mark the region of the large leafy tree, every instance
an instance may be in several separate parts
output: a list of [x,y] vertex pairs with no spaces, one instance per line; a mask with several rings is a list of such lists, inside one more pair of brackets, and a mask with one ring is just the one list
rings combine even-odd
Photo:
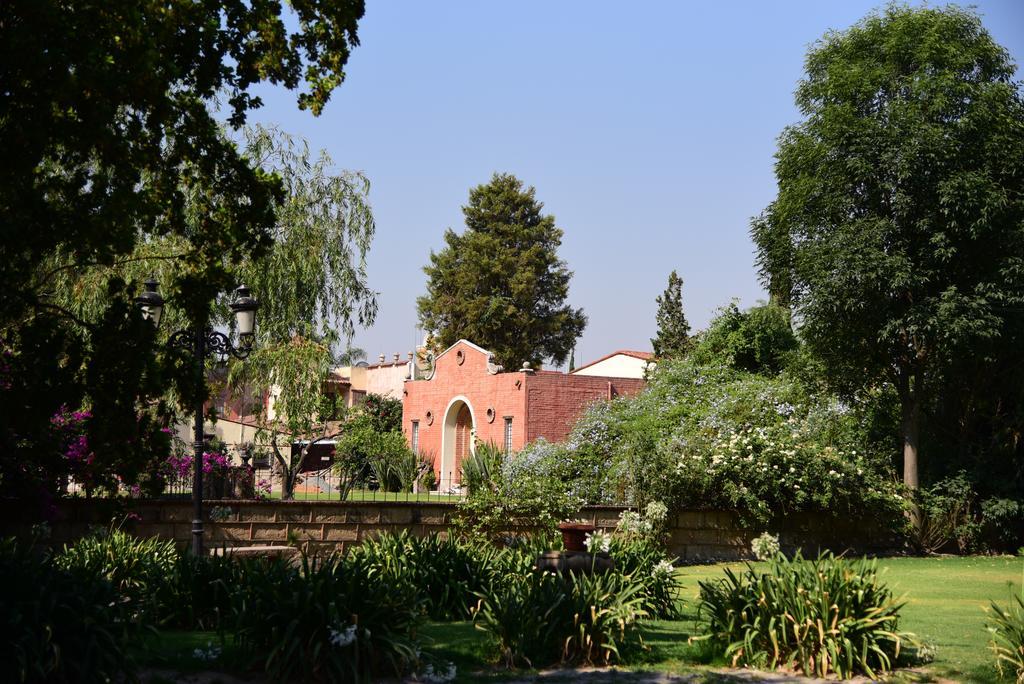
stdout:
[[417,299],[421,326],[431,334],[435,348],[444,348],[464,337],[494,352],[499,362],[511,370],[526,362],[536,365],[546,358],[559,365],[564,362],[587,323],[582,309],[574,309],[565,303],[572,274],[557,253],[562,235],[553,216],[541,214],[543,205],[536,200],[534,187],[524,188],[522,182],[511,174],[495,174],[489,183],[471,189],[468,205],[462,207],[467,229],[459,235],[450,229],[445,232],[446,247],[430,256],[430,264],[423,269],[428,276],[427,294]]
[[656,337],[651,340],[655,356],[659,358],[681,357],[685,354],[690,342],[689,337],[690,327],[682,307],[682,296],[681,292],[683,282],[674,269],[669,276],[666,290],[656,298],[658,309],[656,314],[657,330]]
[[777,157],[778,197],[752,225],[763,276],[775,300],[793,305],[805,340],[833,384],[851,394],[889,382],[899,397],[905,484],[917,488],[922,409],[941,380],[965,369],[959,361],[979,352],[989,368],[1008,368],[1009,349],[999,341],[1009,339],[1024,306],[1024,105],[1009,55],[990,36],[975,13],[957,8],[913,8],[894,5],[870,15],[846,31],[829,33],[811,48],[795,99],[805,119],[782,132]]
[[115,0],[101,3],[14,0],[0,6],[0,141],[7,156],[0,168],[0,341],[6,359],[0,391],[0,483],[7,492],[29,494],[31,485],[53,479],[28,467],[53,451],[52,420],[64,404],[92,406],[88,437],[92,446],[110,446],[103,458],[114,458],[153,442],[162,407],[153,403],[174,377],[181,392],[193,399],[201,388],[187,382],[183,359],[153,355],[154,338],[130,303],[140,284],[113,274],[101,284],[102,311],[85,317],[68,307],[60,286],[89,268],[124,266],[140,257],[138,251],[152,244],[156,258],[169,258],[161,246],[173,244],[178,264],[164,286],[177,311],[190,320],[204,319],[215,296],[237,282],[232,266],[246,256],[259,256],[271,245],[275,210],[284,197],[282,180],[243,153],[222,129],[217,108],[235,129],[261,101],[250,90],[263,81],[298,90],[299,106],[319,113],[341,80],[363,9],[362,0],[297,0],[289,4],[295,21],[287,23],[280,2]]
[[[273,207],[276,220],[271,232],[273,242],[268,250],[243,258],[232,266],[237,278],[247,283],[260,300],[255,350],[246,362],[232,362],[227,380],[238,395],[274,390],[273,410],[260,401],[262,435],[274,453],[286,483],[292,484],[310,442],[334,436],[336,406],[328,381],[333,358],[332,348],[346,347],[357,324],[371,325],[376,315],[376,295],[368,287],[365,261],[376,228],[367,198],[368,182],[362,174],[334,170],[331,158],[323,152],[313,156],[306,142],[279,131],[258,126],[244,129],[244,153],[264,171],[281,179],[284,197]],[[129,257],[112,267],[62,268],[58,303],[88,323],[105,313],[111,300],[103,284],[113,279],[134,283],[154,273],[163,282],[175,282],[182,271],[189,269],[187,249],[180,238],[148,236]],[[190,324],[189,313],[171,300],[166,307],[159,338]],[[210,324],[228,327],[233,323],[227,294],[219,297],[210,310]],[[304,447],[293,455],[289,447],[294,440],[304,440]],[[173,387],[166,387],[168,404],[174,401]]]

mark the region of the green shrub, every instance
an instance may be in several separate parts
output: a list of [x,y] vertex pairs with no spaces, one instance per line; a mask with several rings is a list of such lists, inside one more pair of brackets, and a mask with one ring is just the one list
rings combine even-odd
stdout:
[[459,504],[458,513],[453,522],[457,534],[497,541],[526,529],[545,535],[553,535],[558,523],[574,516],[584,504],[584,498],[578,495],[572,482],[563,479],[554,468],[564,451],[562,447],[538,440],[511,457],[503,459],[500,470],[490,472],[490,485],[473,488]]
[[414,669],[419,663],[413,633],[421,614],[416,595],[403,585],[389,586],[375,576],[364,555],[354,554],[349,556],[303,557],[297,567],[281,560],[246,564],[244,583],[235,588],[232,625],[237,643],[254,668],[264,671],[274,681],[375,681],[383,677],[399,676]]
[[926,553],[934,553],[952,545],[961,553],[969,553],[977,549],[981,528],[974,511],[976,495],[973,485],[963,471],[957,475],[940,480],[929,487],[920,489],[916,494],[916,501],[920,522],[912,531],[912,540],[918,549]]
[[1019,548],[1024,540],[1024,505],[1019,501],[1013,499],[999,498],[991,498],[982,502],[982,515],[981,526],[984,545],[990,550],[1002,552],[1012,552]]
[[602,574],[561,576],[553,573],[528,570],[506,574],[480,594],[480,604],[474,616],[474,624],[488,635],[491,646],[507,667],[521,666],[538,667],[560,661],[567,664],[607,664],[624,659],[635,648],[642,645],[636,623],[648,615],[645,607],[644,586],[629,576],[616,572]]
[[0,621],[0,680],[7,682],[92,682],[119,681],[132,675],[135,666],[125,652],[125,641],[134,631],[132,623],[128,620],[116,589],[107,581],[80,567],[62,568],[55,565],[49,556],[10,539],[0,540]]
[[478,442],[473,453],[466,457],[461,464],[461,482],[466,488],[469,495],[477,494],[485,489],[493,489],[500,474],[501,468],[506,455],[494,442]]
[[172,573],[162,585],[157,588],[155,598],[161,625],[180,629],[209,631],[222,629],[231,615],[232,593],[234,588],[245,584],[247,579],[244,573],[249,566],[228,556],[196,557],[189,553],[179,553]]
[[163,541],[155,537],[146,539],[137,538],[119,529],[111,528],[83,538],[70,547],[66,546],[54,559],[59,567],[102,578],[110,582],[126,601],[131,614],[139,619],[154,621],[159,618],[158,593],[173,577],[178,557],[178,553],[172,541]]
[[645,607],[655,619],[680,619],[682,614],[682,583],[678,580],[672,560],[665,557],[662,545],[649,538],[625,537],[613,534],[610,554],[616,565],[616,572],[630,576],[632,582],[640,587],[640,596],[644,599]]
[[1019,684],[1024,682],[1024,598],[1019,592],[1012,593],[1010,605],[1005,609],[992,601],[990,610],[991,620],[986,626],[991,636],[990,647],[996,658],[996,665],[1001,677],[1009,676],[1014,677]]
[[701,602],[699,613],[706,621],[706,636],[733,664],[761,668],[797,669],[809,676],[823,677],[833,674],[845,679],[861,673],[873,678],[891,669],[902,648],[918,645],[912,635],[898,631],[899,611],[903,604],[893,599],[891,592],[878,578],[876,562],[864,559],[848,561],[827,553],[814,560],[804,560],[798,553],[792,561],[776,554],[764,571],[749,565],[738,574],[727,568],[723,579],[700,583]]
[[404,530],[397,535],[386,534],[365,542],[351,552],[365,563],[368,571],[375,580],[392,587],[401,587],[401,591],[417,595],[425,613],[433,620],[464,620],[471,617],[471,611],[477,600],[476,594],[489,585],[504,563],[499,564],[497,557],[512,551],[500,552],[490,544],[465,542],[454,538],[442,538],[435,535],[419,538]]

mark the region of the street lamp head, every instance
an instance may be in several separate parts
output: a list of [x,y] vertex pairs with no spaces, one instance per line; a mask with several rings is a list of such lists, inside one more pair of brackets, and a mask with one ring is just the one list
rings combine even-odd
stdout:
[[142,313],[143,318],[150,321],[154,327],[158,326],[161,318],[164,305],[164,300],[157,290],[158,284],[154,278],[151,277],[144,282],[145,290],[135,298],[135,302],[139,307]]
[[249,288],[243,284],[236,289],[234,301],[229,305],[236,318],[236,326],[243,346],[251,347],[253,342],[255,329],[255,317],[259,304],[257,300],[251,296]]

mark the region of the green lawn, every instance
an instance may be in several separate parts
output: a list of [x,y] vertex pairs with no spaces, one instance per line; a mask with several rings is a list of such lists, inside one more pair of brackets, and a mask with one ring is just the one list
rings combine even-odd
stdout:
[[[926,681],[941,678],[961,682],[997,682],[985,628],[986,614],[984,609],[992,598],[1005,605],[1009,598],[1008,582],[1014,582],[1019,588],[1024,570],[1024,559],[1001,557],[949,558],[895,558],[880,560],[883,576],[897,595],[904,595],[907,602],[902,611],[903,619],[901,626],[936,647],[936,661],[928,666]],[[719,577],[724,567],[742,567],[719,565],[682,567],[678,572],[686,586],[688,616],[682,621],[651,621],[644,626],[644,640],[651,649],[640,661],[625,669],[681,673],[724,667],[724,663],[714,660],[701,644],[689,644],[687,638],[696,631],[695,612],[699,581]],[[468,622],[428,623],[420,632],[427,639],[426,650],[455,663],[459,673],[458,681],[501,680],[523,675],[498,672],[488,660],[483,635]],[[194,672],[210,666],[192,657],[192,649],[219,641],[214,633],[168,633],[154,637],[141,661],[149,667]],[[233,661],[229,638],[220,665],[230,671],[229,659]]]
[[[986,614],[984,610],[992,599],[1004,604],[1009,600],[1009,581],[1020,587],[1024,567],[1024,559],[1005,557],[941,557],[937,558],[894,558],[880,560],[882,575],[897,595],[906,598],[901,627],[936,647],[936,659],[926,668],[930,675],[965,682],[997,682],[985,628]],[[690,609],[688,619],[680,622],[654,621],[645,626],[644,637],[651,651],[644,660],[628,669],[644,669],[675,673],[691,672],[708,666],[721,667],[699,645],[689,644],[686,639],[695,631],[695,612]],[[435,640],[434,651],[458,664],[460,672],[478,670],[487,666],[482,656],[480,637],[469,623],[429,624],[424,630],[425,635]],[[698,581],[720,577],[724,567],[740,568],[742,564],[683,567],[678,571],[685,585],[689,608],[693,608],[698,594]]]

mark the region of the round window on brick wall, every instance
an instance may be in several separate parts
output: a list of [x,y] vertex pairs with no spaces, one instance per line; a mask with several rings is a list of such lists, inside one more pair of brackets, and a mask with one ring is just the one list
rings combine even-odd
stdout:
[[464,363],[465,359],[465,355],[463,351],[459,350],[456,354],[456,360],[458,365],[462,365]]
[[432,425],[434,418],[433,419],[433,414],[431,411],[427,411],[425,415],[425,421],[427,425]]
[[486,412],[487,423],[493,423],[496,414],[493,408],[488,408]]

